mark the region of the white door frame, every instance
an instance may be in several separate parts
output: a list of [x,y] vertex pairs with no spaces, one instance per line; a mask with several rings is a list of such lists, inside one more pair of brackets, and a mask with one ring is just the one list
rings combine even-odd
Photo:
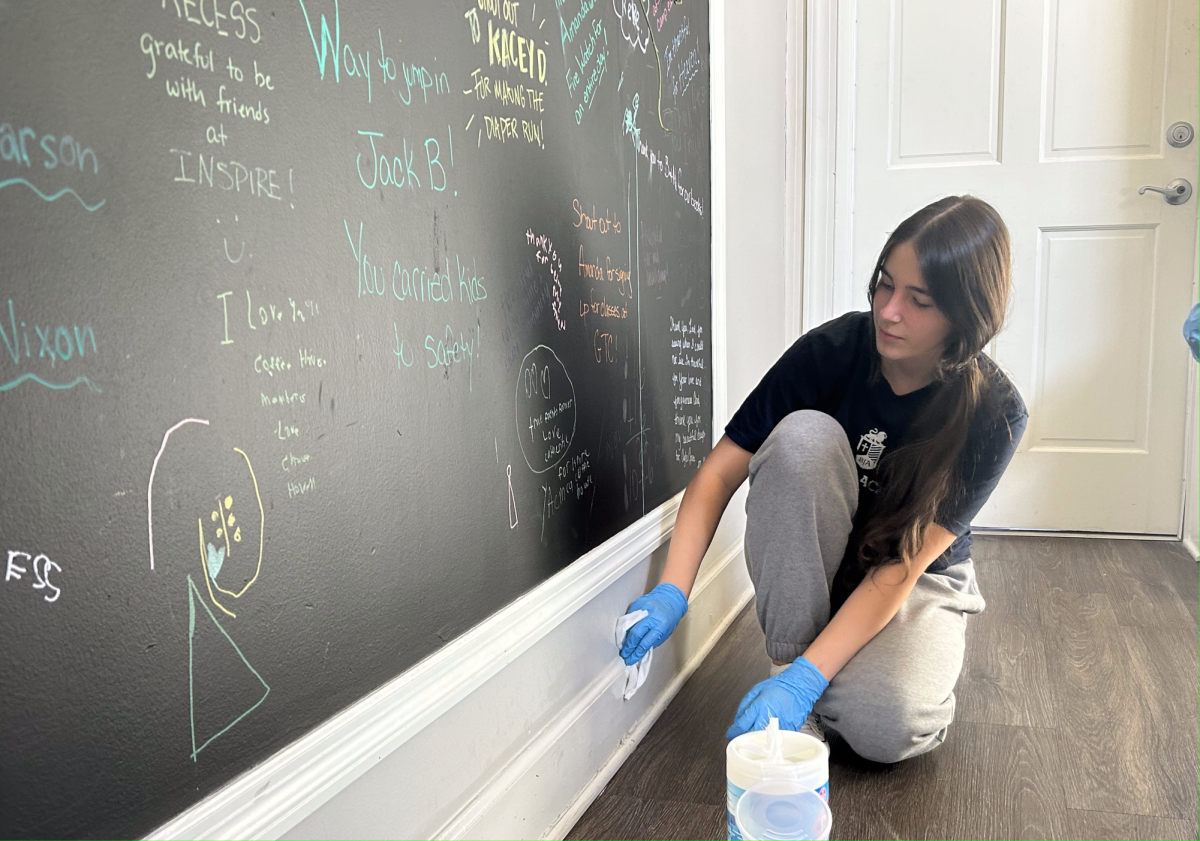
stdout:
[[802,333],[824,322],[843,310],[863,307],[839,280],[845,278],[850,266],[852,224],[853,156],[853,113],[838,114],[838,97],[853,94],[857,0],[808,0],[790,8],[788,26],[786,188],[788,210],[785,222],[786,264],[789,276],[800,278],[800,289],[789,303],[789,317],[797,320]]
[[[785,299],[788,337],[798,335],[845,311],[866,306],[846,282],[852,262],[854,159],[854,113],[839,113],[838,101],[852,99],[855,83],[857,0],[799,0],[789,7],[787,39],[785,202],[785,270],[789,279]],[[1049,534],[1087,537],[1180,540],[1184,538],[1185,513],[1198,503],[1190,494],[1185,475],[1185,488],[1175,536],[1099,534],[1095,533],[1002,531],[1008,534]],[[1196,399],[1189,400],[1185,449],[1189,470],[1196,470],[1197,454],[1192,452],[1191,433],[1198,421]],[[1200,256],[1195,264],[1200,273]],[[1195,395],[1194,384],[1188,394]]]

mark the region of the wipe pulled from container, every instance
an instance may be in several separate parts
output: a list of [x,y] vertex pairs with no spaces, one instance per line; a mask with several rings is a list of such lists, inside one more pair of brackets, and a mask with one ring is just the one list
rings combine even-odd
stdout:
[[[649,673],[653,652],[652,648],[636,664],[624,666],[624,679],[623,700],[629,700],[644,683]],[[617,620],[615,628],[615,637],[616,645],[619,651],[623,644],[627,632],[638,622],[650,614],[645,610],[637,610],[624,615]]]
[[829,838],[832,825],[832,813],[824,798],[813,789],[801,782],[790,758],[785,759],[784,737],[780,731],[778,719],[772,716],[764,732],[767,738],[762,781],[746,790],[736,805],[735,819],[743,839],[758,841],[823,841]]
[[813,802],[813,796],[823,804],[829,799],[828,745],[808,734],[779,728],[778,719],[770,719],[767,728],[740,735],[727,745],[727,812],[728,838],[734,841],[745,839],[827,839],[833,817]]

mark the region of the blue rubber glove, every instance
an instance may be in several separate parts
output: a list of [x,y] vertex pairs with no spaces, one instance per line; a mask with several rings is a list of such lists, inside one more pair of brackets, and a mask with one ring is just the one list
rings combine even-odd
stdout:
[[751,689],[740,703],[733,724],[726,733],[726,738],[730,740],[747,732],[766,728],[771,717],[778,717],[780,729],[798,730],[803,726],[815,703],[828,686],[828,682],[816,667],[804,657],[800,657],[789,667],[777,675],[759,683]]
[[1200,303],[1193,306],[1183,326],[1183,333],[1195,360],[1200,361]]
[[689,608],[687,598],[677,586],[667,583],[661,583],[648,593],[635,600],[630,606],[628,612],[646,610],[649,614],[634,625],[627,633],[619,654],[627,665],[634,665],[651,649],[661,645],[674,630]]

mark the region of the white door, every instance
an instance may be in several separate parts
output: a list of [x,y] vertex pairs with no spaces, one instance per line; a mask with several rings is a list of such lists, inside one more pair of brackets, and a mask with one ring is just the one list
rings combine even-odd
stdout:
[[1197,197],[1173,207],[1159,193],[1137,191],[1184,177],[1196,187],[1198,142],[1176,149],[1166,143],[1167,127],[1177,121],[1197,124],[1197,2],[1188,0],[858,0],[854,41],[855,85],[838,85],[855,102],[838,101],[843,138],[852,138],[852,189],[839,185],[842,250],[833,310],[864,309],[868,275],[889,231],[916,209],[943,195],[969,193],[993,203],[1009,225],[1014,247],[1014,294],[1008,326],[989,350],[1018,386],[1031,412],[1030,426],[1005,477],[975,525],[985,527],[1176,535],[1181,519],[1188,354],[1179,329],[1190,305],[1197,226]]

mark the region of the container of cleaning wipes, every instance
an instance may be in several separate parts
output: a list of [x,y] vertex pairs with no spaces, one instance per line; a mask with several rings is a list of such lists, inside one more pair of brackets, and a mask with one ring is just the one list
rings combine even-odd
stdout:
[[829,806],[817,792],[795,781],[784,779],[768,779],[753,786],[743,794],[736,805],[735,824],[741,838],[749,841],[826,841],[830,838],[832,815]]
[[[751,799],[765,813],[779,818],[789,813],[800,816],[808,814],[810,800],[802,794],[797,794],[796,809],[778,805],[788,791],[813,791],[824,804],[828,804],[828,746],[817,738],[797,732],[779,729],[778,720],[772,717],[768,729],[746,733],[732,740],[727,747],[727,827],[729,841],[749,841],[750,837],[743,834],[737,820],[739,802],[752,788],[770,782]],[[789,835],[772,834],[752,837],[773,838],[817,838],[806,834]],[[747,811],[748,820],[756,826],[766,826],[755,822]],[[829,828],[825,827],[824,837],[828,837]]]

